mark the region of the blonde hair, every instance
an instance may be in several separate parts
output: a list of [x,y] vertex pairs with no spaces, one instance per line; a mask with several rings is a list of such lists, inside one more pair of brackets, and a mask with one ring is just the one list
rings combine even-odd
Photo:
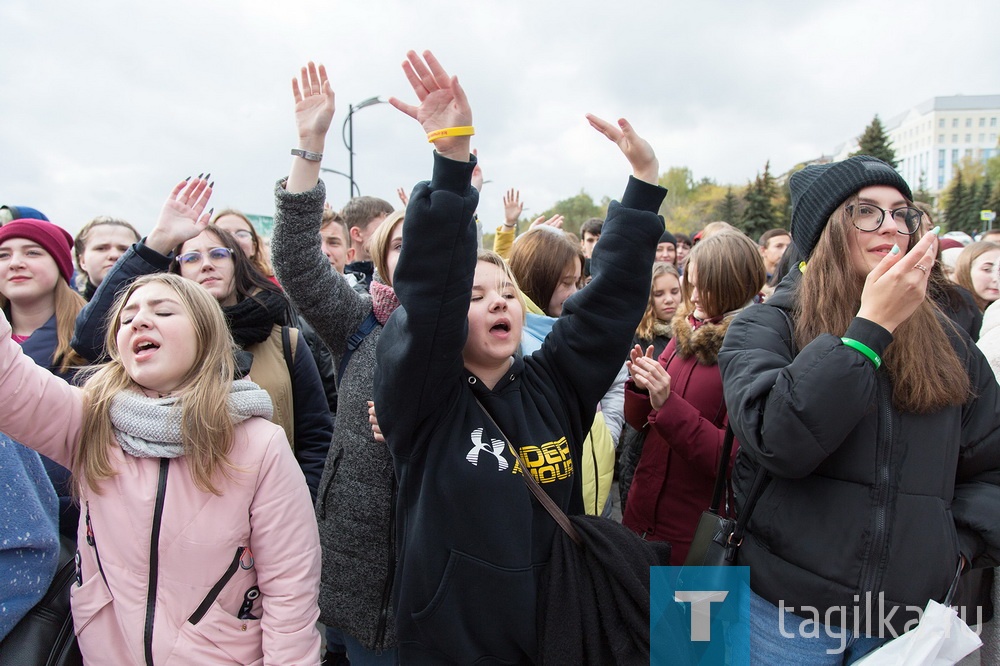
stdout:
[[1000,244],[989,241],[976,241],[962,249],[956,260],[952,280],[970,292],[982,313],[991,302],[982,298],[976,291],[971,276],[973,263],[981,256],[989,251],[1000,250]]
[[[75,367],[86,365],[86,360],[75,351],[70,344],[74,333],[77,316],[86,304],[86,300],[77,292],[71,288],[67,282],[61,278],[56,281],[54,289],[54,311],[56,323],[57,344],[52,356],[52,365],[58,364],[58,373],[65,373]],[[13,316],[10,300],[0,293],[0,308],[7,312],[9,317]]]
[[387,285],[392,286],[392,275],[389,274],[387,258],[391,238],[396,226],[402,223],[406,211],[400,210],[390,214],[381,221],[369,239],[369,253],[378,274]]
[[680,282],[680,276],[676,267],[672,264],[665,262],[657,262],[653,264],[650,285],[650,291],[646,309],[636,331],[636,335],[643,340],[651,340],[655,337],[654,326],[657,320],[655,309],[653,293],[657,278],[667,275],[673,275]]
[[526,320],[527,312],[527,307],[524,295],[511,268],[503,258],[495,252],[488,250],[479,250],[477,254],[477,262],[483,262],[491,264],[500,268],[506,280],[514,287],[515,291],[516,297],[521,306],[522,312],[522,323]]
[[[928,413],[950,405],[964,404],[972,394],[969,377],[944,328],[951,325],[930,298],[926,297],[914,313],[893,331],[893,339],[883,355],[883,364],[888,370],[892,386],[892,401],[897,410],[914,413]],[[831,216],[809,260],[799,286],[796,310],[795,339],[800,350],[824,332],[842,337],[859,310],[865,279],[854,266],[851,236],[854,229],[852,211],[856,211],[858,198],[854,195],[840,205]],[[909,247],[913,246],[919,237],[915,234],[909,237]],[[934,363],[927,363],[928,350],[933,350]]]
[[121,312],[130,298],[138,289],[151,284],[163,284],[173,291],[190,319],[196,343],[196,359],[183,381],[176,408],[181,410],[182,419],[181,434],[185,459],[196,486],[207,493],[222,494],[215,483],[218,472],[229,475],[228,454],[232,445],[234,428],[227,404],[235,371],[234,344],[219,304],[206,290],[196,283],[171,273],[159,273],[140,277],[118,296],[109,314],[105,344],[110,360],[94,370],[84,385],[84,415],[79,445],[72,466],[78,496],[86,487],[100,494],[99,483],[117,474],[109,455],[116,439],[109,414],[112,401],[119,392],[139,389],[122,364],[116,336],[121,327]]

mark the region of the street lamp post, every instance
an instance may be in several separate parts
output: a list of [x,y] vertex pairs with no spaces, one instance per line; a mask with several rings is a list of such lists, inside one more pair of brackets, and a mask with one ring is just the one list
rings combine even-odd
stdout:
[[353,157],[354,159],[353,144],[353,114],[366,107],[386,102],[377,96],[373,96],[355,105],[349,104],[349,111],[342,127],[342,138],[349,153],[349,172],[347,176],[350,182],[350,186],[349,199],[360,194],[360,190],[357,185],[354,176]]

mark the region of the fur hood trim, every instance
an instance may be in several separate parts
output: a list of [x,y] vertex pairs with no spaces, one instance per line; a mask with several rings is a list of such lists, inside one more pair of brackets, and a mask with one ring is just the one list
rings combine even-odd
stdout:
[[672,321],[672,327],[678,355],[682,358],[696,357],[699,364],[708,366],[717,364],[719,351],[729,325],[733,319],[734,315],[730,314],[726,316],[719,322],[703,322],[696,330],[689,315],[677,314]]

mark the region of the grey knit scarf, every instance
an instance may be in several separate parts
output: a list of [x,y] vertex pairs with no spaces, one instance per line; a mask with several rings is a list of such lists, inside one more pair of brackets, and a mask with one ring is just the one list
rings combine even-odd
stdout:
[[[177,458],[184,454],[181,436],[182,415],[177,397],[151,398],[134,391],[121,391],[113,398],[110,410],[110,416],[116,437],[123,451],[135,457],[144,458]],[[260,416],[269,420],[272,415],[272,404],[268,393],[249,380],[238,380],[233,382],[228,401],[228,410],[235,425],[253,416]]]

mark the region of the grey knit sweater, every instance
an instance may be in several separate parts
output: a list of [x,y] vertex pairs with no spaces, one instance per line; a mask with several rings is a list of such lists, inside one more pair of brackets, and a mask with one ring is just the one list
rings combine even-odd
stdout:
[[[371,650],[395,647],[394,611],[391,607],[391,567],[394,561],[393,524],[393,464],[385,444],[376,443],[368,420],[367,401],[372,399],[376,347],[382,328],[378,325],[363,341],[350,360],[340,384],[337,416],[332,443],[320,483],[316,507],[323,561],[319,601],[322,622],[345,631]],[[318,241],[325,198],[325,184],[321,181],[309,193],[289,194],[280,180],[275,189],[276,207],[272,259],[277,277],[298,311],[309,321],[331,351],[338,367],[348,339],[372,311],[371,298],[354,291],[344,277],[333,273]]]

